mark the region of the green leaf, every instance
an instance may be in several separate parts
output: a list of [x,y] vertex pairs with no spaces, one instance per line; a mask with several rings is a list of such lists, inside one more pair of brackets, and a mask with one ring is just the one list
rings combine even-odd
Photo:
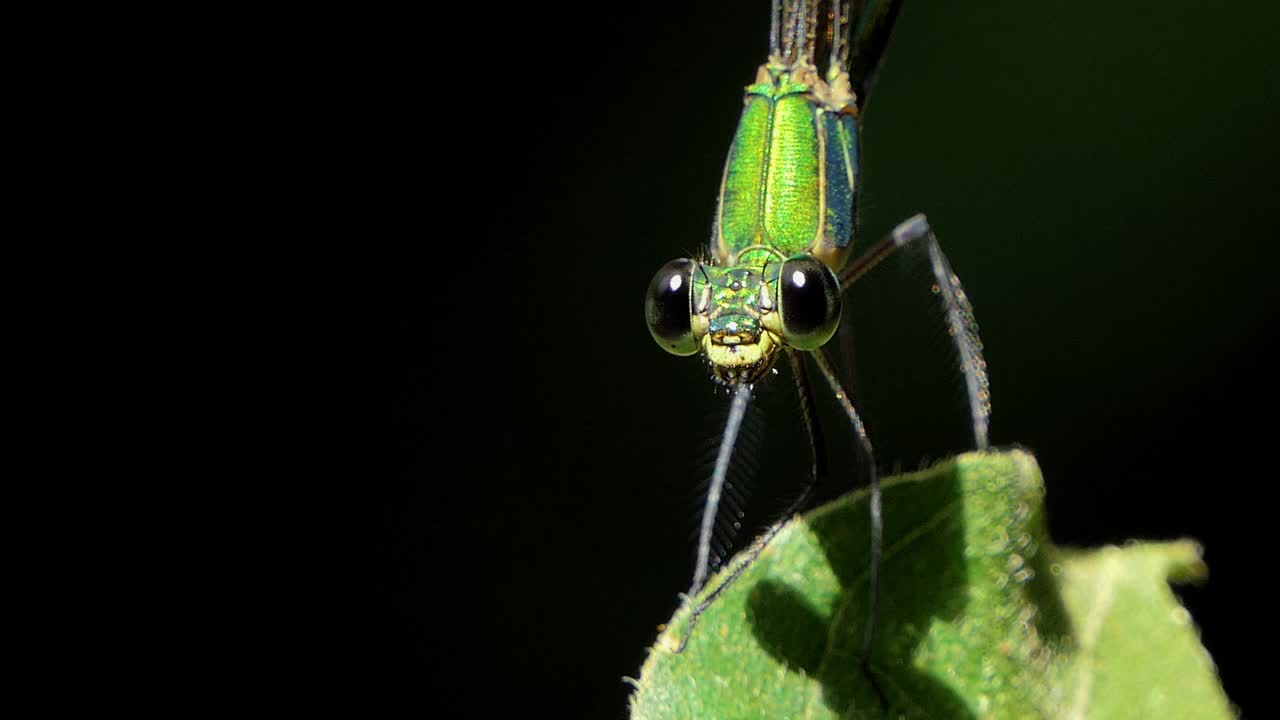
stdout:
[[[1085,551],[1058,549],[1049,544],[1042,512],[1043,483],[1032,455],[1016,451],[965,454],[922,472],[884,481],[884,542],[879,615],[867,673],[860,658],[868,601],[868,523],[865,492],[851,494],[789,523],[745,572],[700,618],[683,653],[674,652],[689,623],[689,605],[679,611],[650,651],[631,701],[635,720],[769,718],[1232,718],[1232,712],[1188,614],[1169,589],[1167,581],[1195,581],[1206,575],[1197,544],[1187,541]],[[744,557],[740,556],[708,583],[708,592]]]

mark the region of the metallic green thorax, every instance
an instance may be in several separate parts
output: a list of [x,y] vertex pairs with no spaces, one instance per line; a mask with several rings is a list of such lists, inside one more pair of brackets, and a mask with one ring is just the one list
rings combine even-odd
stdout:
[[756,82],[746,88],[745,105],[726,163],[712,241],[713,262],[702,264],[693,279],[694,322],[715,377],[728,382],[751,381],[767,371],[784,341],[775,305],[780,267],[789,256],[811,253],[837,272],[845,262],[852,244],[858,169],[857,107],[846,73],[837,72],[824,81],[810,63],[786,64],[774,57],[758,71]]
[[803,252],[813,253],[837,271],[845,262],[852,239],[858,166],[856,106],[845,75],[839,74],[829,83],[821,79],[811,65],[786,66],[776,60],[760,68],[756,83],[747,87],[744,108],[724,172],[712,250],[719,264],[743,264],[745,250],[752,247],[774,248],[785,256]]

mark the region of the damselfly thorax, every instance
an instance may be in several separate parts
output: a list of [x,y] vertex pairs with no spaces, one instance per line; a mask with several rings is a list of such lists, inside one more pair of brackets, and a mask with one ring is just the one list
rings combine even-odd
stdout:
[[853,238],[858,167],[857,104],[845,71],[829,71],[825,80],[807,57],[789,63],[776,55],[758,69],[756,81],[745,89],[744,108],[727,159],[718,200],[709,261],[677,260],[663,267],[653,278],[645,308],[650,330],[660,345],[676,355],[704,354],[714,378],[728,384],[755,382],[772,367],[781,347],[812,351],[828,341],[838,325],[841,312],[839,271],[846,263]]

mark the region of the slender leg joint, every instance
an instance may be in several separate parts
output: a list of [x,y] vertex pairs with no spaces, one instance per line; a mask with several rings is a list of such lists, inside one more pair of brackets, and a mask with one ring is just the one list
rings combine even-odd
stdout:
[[931,229],[924,214],[916,214],[895,227],[892,234],[896,246],[900,247],[918,239],[929,236]]

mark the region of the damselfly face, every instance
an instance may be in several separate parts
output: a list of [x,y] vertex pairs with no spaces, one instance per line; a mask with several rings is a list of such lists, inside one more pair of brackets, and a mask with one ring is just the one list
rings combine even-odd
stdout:
[[780,348],[786,346],[801,350],[813,350],[825,344],[837,327],[841,311],[839,282],[829,266],[808,253],[784,258],[775,251],[761,249],[739,257],[737,265],[715,266],[684,258],[667,263],[654,275],[645,302],[647,325],[656,342],[671,354],[685,356],[703,352],[715,380],[727,384],[754,383],[772,367]]

